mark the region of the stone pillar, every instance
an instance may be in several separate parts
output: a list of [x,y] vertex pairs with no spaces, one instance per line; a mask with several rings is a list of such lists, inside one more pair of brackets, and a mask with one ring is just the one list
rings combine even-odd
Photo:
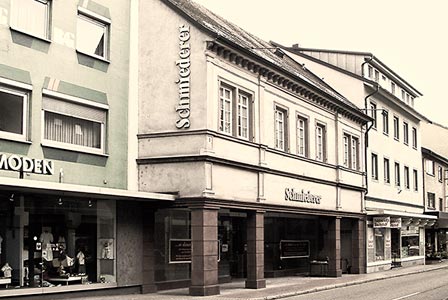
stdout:
[[341,263],[341,248],[340,231],[340,227],[341,219],[342,218],[338,217],[333,218],[329,219],[329,223],[327,237],[327,242],[326,244],[329,261],[328,264],[328,276],[334,277],[338,277],[342,276]]
[[191,207],[191,226],[192,248],[191,279],[191,285],[189,290],[190,296],[203,296],[216,295],[220,293],[220,288],[218,282],[218,227],[218,208],[214,207]]
[[363,218],[358,220],[354,220],[352,224],[352,261],[351,274],[362,274],[366,273],[366,232],[365,230],[366,222]]
[[264,278],[264,211],[252,211],[248,213],[247,220],[247,271],[246,288],[257,289],[266,287],[266,281]]
[[153,293],[157,291],[157,288],[155,284],[155,274],[154,243],[155,217],[155,209],[150,208],[152,207],[145,206],[143,210],[143,260],[142,264],[143,269],[142,288],[141,287],[142,293]]

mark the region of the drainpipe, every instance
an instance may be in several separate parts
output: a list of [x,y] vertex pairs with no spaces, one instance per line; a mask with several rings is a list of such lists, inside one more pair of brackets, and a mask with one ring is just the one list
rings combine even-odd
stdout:
[[[373,126],[373,121],[367,128],[366,132],[365,133],[365,140],[364,138],[365,144],[364,148],[365,168],[365,177],[366,191],[364,196],[366,196],[368,193],[368,180],[367,161],[368,163],[367,151],[368,145],[369,147],[368,133],[371,129]],[[379,85],[377,83],[376,86],[376,90],[370,94],[365,97],[364,101],[366,113],[367,113],[368,109],[368,98],[372,96],[377,93],[378,93],[379,89]]]

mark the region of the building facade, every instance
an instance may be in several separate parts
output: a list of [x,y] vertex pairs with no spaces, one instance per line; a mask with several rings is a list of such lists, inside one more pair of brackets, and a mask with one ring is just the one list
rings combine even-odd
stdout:
[[293,58],[314,72],[325,77],[325,81],[337,89],[371,116],[374,120],[369,126],[366,152],[367,182],[368,192],[365,196],[365,207],[368,218],[366,231],[367,265],[367,272],[389,269],[394,266],[404,266],[424,263],[425,251],[424,228],[434,222],[434,217],[424,215],[421,152],[420,124],[423,117],[414,108],[414,100],[422,94],[371,53],[301,48],[296,44],[292,47],[284,47]]
[[128,123],[129,39],[130,7],[127,2],[91,1],[39,1],[29,0],[17,1],[1,0],[0,5],[0,257],[0,297],[42,296],[58,293],[102,290],[103,294],[120,287],[127,291],[140,290],[142,283],[143,214],[155,200],[173,202],[174,196],[151,193],[143,193],[128,188]]
[[447,196],[447,181],[448,159],[446,158],[448,153],[445,144],[440,142],[446,136],[448,132],[447,128],[441,125],[429,121],[422,124],[422,131],[423,135],[422,144],[422,150],[424,174],[425,213],[430,215],[437,216],[437,221],[433,226],[426,229],[426,256],[427,262],[431,262],[438,261],[443,258],[447,258],[447,235],[448,231]]
[[[291,274],[309,274],[341,276],[342,272],[365,273],[365,212],[362,199],[366,188],[363,183],[364,137],[369,117],[313,74],[270,45],[190,1],[140,1],[138,39],[139,43],[138,64],[138,149],[139,189],[143,191],[157,191],[177,194],[174,206],[158,209],[151,218],[155,220],[151,238],[154,249],[154,283],[147,285],[147,291],[190,285],[190,295],[210,295],[219,293],[219,283],[238,277],[246,278],[246,288],[261,288],[265,286],[265,276],[283,276]],[[164,24],[147,22],[153,19],[164,20]]]

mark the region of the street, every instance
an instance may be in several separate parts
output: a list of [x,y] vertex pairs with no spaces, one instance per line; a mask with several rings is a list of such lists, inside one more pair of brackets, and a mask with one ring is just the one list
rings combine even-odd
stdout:
[[317,300],[358,299],[381,300],[399,300],[403,299],[414,300],[435,300],[448,299],[448,270],[442,269],[437,271],[420,273],[406,276],[398,277],[357,285],[320,292],[291,297],[287,299],[296,300]]

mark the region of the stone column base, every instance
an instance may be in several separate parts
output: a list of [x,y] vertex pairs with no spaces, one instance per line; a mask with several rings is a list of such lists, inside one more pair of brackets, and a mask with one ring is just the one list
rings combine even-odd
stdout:
[[342,270],[340,269],[336,270],[328,270],[328,277],[341,277],[342,275]]
[[258,289],[265,288],[266,286],[266,280],[264,279],[261,279],[257,280],[246,280],[245,284],[245,288],[254,289]]
[[210,285],[208,286],[190,286],[189,291],[190,296],[204,296],[219,295],[220,293],[220,286],[218,285]]

